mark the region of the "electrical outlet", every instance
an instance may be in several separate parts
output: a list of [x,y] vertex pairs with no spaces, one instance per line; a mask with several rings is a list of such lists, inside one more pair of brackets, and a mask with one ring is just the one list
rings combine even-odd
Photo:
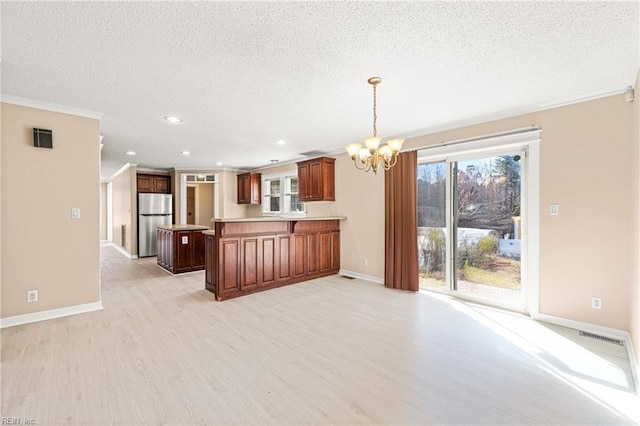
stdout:
[[555,204],[550,204],[550,215],[559,215],[559,204],[553,203]]
[[27,303],[31,303],[39,301],[38,300],[38,291],[36,290],[31,290],[27,291]]
[[592,297],[591,302],[591,307],[594,309],[598,309],[598,310],[602,309],[602,299],[598,297]]
[[368,261],[365,257],[363,260],[363,266],[367,267],[368,265]]

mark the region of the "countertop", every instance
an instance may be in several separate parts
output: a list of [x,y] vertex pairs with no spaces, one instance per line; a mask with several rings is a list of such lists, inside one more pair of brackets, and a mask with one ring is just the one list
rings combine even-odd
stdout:
[[176,224],[174,225],[160,225],[156,226],[160,229],[162,229],[176,231],[184,231],[186,230],[191,231],[204,230],[208,230],[209,228],[205,226],[195,225],[180,224]]
[[345,216],[332,216],[310,217],[273,217],[269,216],[267,217],[243,218],[234,218],[216,219],[212,219],[212,222],[219,222],[223,223],[238,222],[279,222],[286,221],[284,222],[293,221],[307,221],[330,220],[345,220],[348,218]]

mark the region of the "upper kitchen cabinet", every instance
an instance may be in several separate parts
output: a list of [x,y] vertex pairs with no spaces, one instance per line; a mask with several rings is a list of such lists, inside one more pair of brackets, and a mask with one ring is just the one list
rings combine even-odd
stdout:
[[335,201],[335,158],[321,157],[297,163],[298,167],[298,182],[299,184],[298,193],[300,201],[308,202],[311,201]]
[[170,194],[170,176],[139,174],[137,176],[137,192],[142,193],[161,193]]
[[237,175],[237,204],[261,204],[261,173],[244,173]]

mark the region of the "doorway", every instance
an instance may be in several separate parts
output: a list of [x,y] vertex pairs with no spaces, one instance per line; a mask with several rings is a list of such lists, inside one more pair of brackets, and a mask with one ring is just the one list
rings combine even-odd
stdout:
[[180,224],[189,224],[203,226],[211,228],[213,218],[219,218],[219,199],[218,174],[189,174],[185,173],[180,175],[180,189],[178,202],[180,206],[180,215],[179,220]]
[[[440,292],[488,304],[525,312],[533,310],[537,312],[537,232],[531,236],[526,232],[533,205],[537,206],[537,192],[530,197],[529,175],[534,175],[537,190],[537,172],[533,174],[527,164],[531,156],[529,143],[505,144],[485,144],[472,149],[451,147],[446,151],[442,149],[426,149],[419,153],[417,180],[419,273],[421,289]],[[536,139],[533,149],[537,160],[538,148]]]
[[190,185],[187,188],[187,224],[194,225],[196,224],[196,193],[197,187]]

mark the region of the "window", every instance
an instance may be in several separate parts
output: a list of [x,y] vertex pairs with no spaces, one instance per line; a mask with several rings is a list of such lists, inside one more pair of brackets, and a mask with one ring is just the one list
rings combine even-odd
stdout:
[[284,174],[263,175],[262,182],[263,204],[263,215],[305,215],[305,204],[299,201],[298,196],[298,179],[297,175],[292,175],[288,172]]

